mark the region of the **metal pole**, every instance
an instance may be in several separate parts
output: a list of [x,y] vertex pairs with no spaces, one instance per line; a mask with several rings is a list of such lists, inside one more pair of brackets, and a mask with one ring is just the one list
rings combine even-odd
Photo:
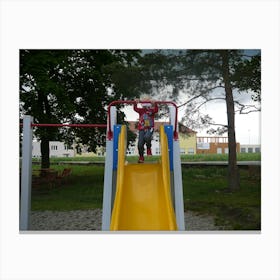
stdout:
[[33,119],[31,116],[24,116],[23,123],[23,132],[22,155],[22,159],[21,180],[20,203],[20,230],[28,230],[30,222],[31,198],[31,191],[32,169],[32,141],[33,137],[32,126],[31,126]]
[[89,128],[105,128],[108,126],[105,124],[49,124],[45,123],[43,124],[32,124],[32,127],[72,127]]
[[[182,176],[181,164],[180,151],[179,139],[174,140],[173,138],[173,155],[174,173],[173,171],[174,177],[174,187],[175,205],[175,209],[177,225],[179,230],[185,230],[184,211],[183,191]],[[176,120],[176,114],[177,116],[176,108],[172,106],[169,106],[170,118],[170,122],[172,126],[173,124],[173,129],[178,131],[177,132],[179,133],[179,126]]]
[[[111,139],[108,138],[106,142],[106,158],[105,163],[104,182],[103,199],[102,222],[102,231],[106,231],[110,230],[111,215],[112,209],[112,205],[113,191],[112,193],[113,185],[113,138]],[[116,108],[114,105],[109,112],[108,117],[108,128],[106,129],[113,131],[114,126],[116,123]]]
[[185,230],[184,209],[183,190],[182,175],[181,165],[180,154],[180,150],[179,141],[174,141],[173,148],[173,152],[174,172],[174,184],[175,204],[175,208],[178,230],[184,231]]

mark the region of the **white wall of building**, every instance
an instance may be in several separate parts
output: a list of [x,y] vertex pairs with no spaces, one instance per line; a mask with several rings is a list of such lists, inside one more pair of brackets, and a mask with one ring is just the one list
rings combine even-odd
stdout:
[[240,152],[243,153],[261,153],[261,145],[254,145],[248,144],[246,145],[240,145]]
[[[62,142],[56,141],[50,141],[49,144],[50,153],[50,157],[74,157],[75,154],[73,149],[67,146],[67,145]],[[41,153],[40,142],[33,142],[32,145],[32,157],[40,158],[41,157]]]

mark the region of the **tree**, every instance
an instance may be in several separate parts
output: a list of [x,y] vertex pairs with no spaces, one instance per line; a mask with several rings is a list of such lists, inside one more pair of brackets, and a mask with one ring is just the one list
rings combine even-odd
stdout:
[[[194,128],[200,126],[219,125],[217,129],[210,129],[209,132],[216,133],[228,132],[229,148],[228,189],[234,191],[240,188],[238,167],[236,161],[235,115],[236,111],[240,113],[247,113],[261,109],[256,106],[241,104],[235,96],[246,91],[251,92],[253,100],[260,100],[260,56],[258,53],[252,56],[248,56],[244,50],[158,50],[160,51],[149,52],[142,58],[143,71],[145,78],[143,81],[145,89],[150,87],[150,93],[164,96],[164,98],[177,98],[181,92],[186,101],[181,105],[186,106],[186,116],[184,119],[188,126]],[[227,110],[227,124],[220,124],[214,123],[210,116],[201,114],[201,107],[206,103],[215,101],[225,101]]]
[[[58,66],[64,63],[67,56],[66,52],[30,50],[22,50],[20,53],[20,113],[34,116],[34,123],[59,123],[59,119],[64,116],[71,114],[71,102],[66,97],[64,87],[59,81]],[[58,133],[57,129],[51,128],[39,128],[34,131],[36,136],[41,139],[42,163],[42,168],[49,168],[49,140],[54,139],[58,137]]]
[[222,76],[224,84],[225,91],[225,95],[227,110],[227,118],[228,122],[227,126],[228,130],[229,160],[228,169],[228,188],[232,191],[239,189],[240,185],[240,179],[239,172],[237,164],[237,157],[235,129],[234,102],[231,82],[230,77],[230,62],[229,51],[225,50],[221,50],[219,54],[222,60]]
[[[127,69],[133,66],[137,63],[137,51],[112,50],[23,50],[20,53],[20,113],[34,116],[34,123],[106,123],[107,111],[107,106],[111,101],[121,99],[128,93],[124,91],[124,82],[117,78],[116,71],[124,71],[129,72]],[[96,147],[104,142],[105,130],[101,131],[96,129],[87,130],[78,128],[76,129],[39,128],[35,130],[35,136],[41,140],[42,164],[42,168],[49,168],[49,140],[63,140],[70,143],[74,140],[78,143],[88,144],[90,150],[95,151]],[[121,113],[119,118],[124,119]]]

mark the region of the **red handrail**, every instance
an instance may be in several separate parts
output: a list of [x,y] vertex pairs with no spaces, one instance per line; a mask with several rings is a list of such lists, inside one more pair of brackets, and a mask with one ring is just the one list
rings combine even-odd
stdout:
[[[75,127],[90,128],[94,127],[99,128],[107,128],[107,124],[49,124],[43,123],[45,124],[37,123],[33,123],[32,122],[31,127]],[[20,126],[23,126],[23,123],[20,123]]]
[[111,116],[110,111],[111,113],[111,107],[115,105],[122,104],[132,104],[145,103],[164,104],[169,104],[174,106],[175,108],[175,119],[174,136],[173,134],[174,140],[178,140],[177,121],[178,123],[177,117],[178,119],[178,108],[176,104],[172,101],[138,101],[138,102],[131,100],[118,100],[110,103],[108,107],[108,132],[107,136],[108,140],[112,140],[113,136],[113,133],[111,129]]
[[31,126],[34,127],[81,127],[88,128],[92,127],[101,128],[105,128],[108,126],[105,124],[46,124],[32,123]]

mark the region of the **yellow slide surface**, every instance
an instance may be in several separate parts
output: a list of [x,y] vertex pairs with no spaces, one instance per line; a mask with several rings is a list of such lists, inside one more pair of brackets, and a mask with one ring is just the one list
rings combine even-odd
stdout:
[[161,149],[162,157],[159,163],[129,164],[125,164],[126,138],[126,129],[123,125],[119,138],[118,157],[117,183],[115,200],[113,209],[110,230],[151,230],[155,231],[160,230],[177,230],[176,220],[171,198],[170,181],[167,141],[163,128],[161,128]]

